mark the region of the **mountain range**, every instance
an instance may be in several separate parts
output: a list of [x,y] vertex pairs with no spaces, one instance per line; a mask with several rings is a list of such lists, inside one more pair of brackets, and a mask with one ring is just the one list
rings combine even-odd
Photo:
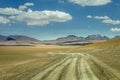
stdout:
[[[14,35],[6,36],[0,35],[0,45],[27,45],[42,44],[56,44],[61,45],[76,44],[84,44],[82,43],[87,44],[101,41],[105,41],[110,39],[112,38],[106,37],[108,36],[103,36],[99,34],[92,34],[94,35],[89,35],[86,37],[80,37],[73,35],[69,35],[65,37],[61,37],[54,40],[47,40],[41,41],[37,39],[31,37],[20,35]],[[120,38],[120,36],[115,36],[114,38],[111,39],[119,38]]]
[[43,43],[48,44],[57,44],[61,45],[68,44],[79,44],[88,43],[86,44],[91,43],[101,41],[109,40],[110,38],[106,36],[102,36],[102,35],[97,34],[95,35],[89,35],[86,37],[80,37],[73,35],[69,35],[65,37],[61,37],[56,39],[57,40],[51,40],[43,41]]
[[33,41],[40,41],[36,39],[31,37],[20,35],[14,35],[6,36],[0,35],[0,41],[22,41],[26,42],[30,41],[28,42]]
[[34,38],[26,36],[20,35],[14,35],[6,36],[0,35],[0,45],[31,45],[40,43],[40,40],[38,40]]

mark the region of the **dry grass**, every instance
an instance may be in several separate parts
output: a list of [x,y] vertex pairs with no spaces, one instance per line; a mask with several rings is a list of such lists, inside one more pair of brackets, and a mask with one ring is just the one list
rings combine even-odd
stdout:
[[51,46],[46,46],[42,45],[44,46],[0,46],[0,64],[4,65],[2,64],[5,63],[3,64],[7,63],[6,64],[16,61],[22,61],[26,60],[40,58],[38,57],[48,56],[47,52],[48,53],[49,52],[54,52],[65,51],[71,48],[68,46],[69,47],[61,46],[53,46],[55,45]]
[[94,56],[101,61],[113,68],[120,72],[120,39],[114,39],[116,40],[111,40],[107,41],[94,44],[83,47],[80,49],[77,50],[80,51],[86,52]]
[[111,67],[115,69],[120,72],[120,38],[118,39],[116,39],[103,42],[99,42],[94,44],[86,45],[88,46],[78,47],[73,47],[73,49],[69,52],[74,52],[72,53],[77,52],[86,53],[90,54],[94,56],[98,59],[106,64]]
[[30,76],[29,73],[37,74],[37,72],[39,72],[40,67],[44,65],[48,64],[64,56],[52,56],[48,54],[48,52],[61,53],[59,52],[71,53],[71,52],[75,53],[77,52],[82,53],[86,53],[90,54],[94,56],[99,60],[103,62],[113,68],[120,72],[120,39],[115,39],[117,40],[112,40],[104,42],[102,42],[85,46],[82,47],[78,46],[64,46],[46,45],[28,46],[0,46],[0,79],[7,80],[7,78],[14,80],[14,78],[16,75],[18,80],[20,76],[27,76],[29,77],[33,75],[31,74]]
[[30,73],[32,72],[30,71],[37,73],[39,71],[40,67],[49,63],[52,63],[50,62],[56,60],[54,59],[58,59],[62,56],[52,56],[47,53],[50,52],[55,52],[66,51],[72,47],[66,46],[68,47],[62,46],[57,46],[51,45],[53,46],[47,46],[43,45],[41,46],[0,46],[0,80],[3,79],[7,80],[7,78],[12,78],[12,80],[14,80],[13,78],[18,75],[20,75],[22,73],[21,77],[22,76],[26,76]]

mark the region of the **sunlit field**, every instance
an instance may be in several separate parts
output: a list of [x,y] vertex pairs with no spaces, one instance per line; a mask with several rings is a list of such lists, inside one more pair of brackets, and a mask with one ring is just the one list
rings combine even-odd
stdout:
[[[18,75],[21,77],[26,76],[26,75],[29,76],[28,74],[32,72],[33,73],[35,69],[35,73],[37,73],[38,69],[39,68],[44,65],[58,59],[58,61],[61,56],[52,56],[48,53],[53,52],[57,53],[55,52],[67,51],[73,47],[54,46],[47,46],[41,45],[43,46],[0,46],[0,79],[4,79],[7,80],[7,78],[13,80],[14,77]],[[19,77],[16,79],[20,79]]]
[[0,0],[0,80],[120,80],[120,0]]
[[[83,75],[84,69],[88,71],[86,74],[90,80],[110,80],[108,79],[113,78],[116,80],[120,80],[119,76],[120,68],[120,39],[115,39],[117,40],[111,40],[109,41],[92,44],[85,46],[63,46],[51,45],[47,45],[27,46],[0,46],[0,80],[50,80],[58,80],[58,75],[60,79],[61,80],[71,80],[75,79],[76,80],[80,80],[78,79],[84,80],[84,78],[81,78],[80,73],[82,74],[82,77],[86,75]],[[74,74],[74,69],[77,77],[73,76]],[[81,66],[86,66],[88,65],[89,67],[84,68]],[[77,70],[79,72],[76,72],[76,68]],[[57,70],[61,70],[59,71],[57,73]],[[63,74],[59,72],[61,72],[62,70]],[[74,77],[72,77],[68,76],[70,75]],[[62,65],[64,66],[66,67],[62,67]],[[80,64],[80,69],[79,67]],[[53,76],[55,77],[50,77]],[[91,74],[91,78],[90,76]]]

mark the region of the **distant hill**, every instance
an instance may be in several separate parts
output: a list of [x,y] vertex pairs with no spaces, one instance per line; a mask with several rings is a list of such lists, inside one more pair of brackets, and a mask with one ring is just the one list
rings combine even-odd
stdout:
[[56,39],[57,41],[62,42],[75,41],[83,41],[84,39],[84,37],[78,37],[74,35],[70,35],[66,37],[63,37]]
[[98,34],[96,35],[89,35],[84,39],[87,40],[109,40],[109,37],[105,36],[103,36]]
[[[93,35],[89,35],[86,37],[82,37],[73,35],[69,35],[65,37],[60,37],[54,40],[47,40],[41,41],[34,38],[22,35],[14,35],[6,36],[0,35],[0,45],[26,45],[41,44],[39,43],[50,45],[52,44],[57,45],[83,45],[90,44],[98,42],[102,42],[111,39],[109,37],[100,35],[101,34],[95,34]],[[120,36],[114,36],[116,37],[112,38],[113,39],[120,38]]]
[[0,41],[5,41],[6,40],[6,36],[0,35]]
[[26,36],[20,35],[10,35],[12,36],[7,36],[6,39],[6,41],[17,41],[26,42],[30,42],[34,41],[35,42],[40,41],[38,40],[37,39]]
[[100,35],[98,34],[94,35],[89,35],[86,37],[79,37],[74,35],[70,35],[66,37],[62,37],[57,39],[56,40],[64,42],[65,41],[86,41],[90,40],[88,41],[93,40],[109,40],[109,37]]
[[120,36],[116,36],[112,39],[115,39],[120,38]]
[[6,36],[0,35],[0,41],[17,41],[26,42],[30,41],[28,42],[33,41],[40,41],[38,40],[37,39],[26,36],[20,35],[14,35]]
[[57,40],[52,40],[42,41],[43,43],[48,44],[54,44],[65,45],[68,44],[66,45],[72,44],[72,45],[76,44],[74,45],[78,44],[82,44],[82,46],[84,42],[85,44],[88,43],[86,44],[91,43],[102,41],[108,40],[110,39],[106,36],[103,36],[98,34],[96,35],[89,35],[86,37],[80,37],[73,35],[69,35],[65,37],[61,37],[56,39]]
[[20,35],[14,35],[6,36],[0,35],[0,45],[32,45],[33,44],[40,43],[40,40],[37,40],[37,39],[26,36]]

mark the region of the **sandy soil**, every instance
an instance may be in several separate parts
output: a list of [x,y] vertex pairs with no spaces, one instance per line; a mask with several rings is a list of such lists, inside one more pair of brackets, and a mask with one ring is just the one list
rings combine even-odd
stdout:
[[[69,53],[71,54],[62,53],[61,55],[65,55],[66,57],[62,59],[58,62],[48,67],[42,71],[38,73],[39,74],[33,76],[30,80],[120,80],[120,74],[112,69],[108,66],[99,61],[92,56],[87,54],[81,53]],[[58,54],[60,55],[60,53]],[[57,55],[56,53],[55,55]]]

